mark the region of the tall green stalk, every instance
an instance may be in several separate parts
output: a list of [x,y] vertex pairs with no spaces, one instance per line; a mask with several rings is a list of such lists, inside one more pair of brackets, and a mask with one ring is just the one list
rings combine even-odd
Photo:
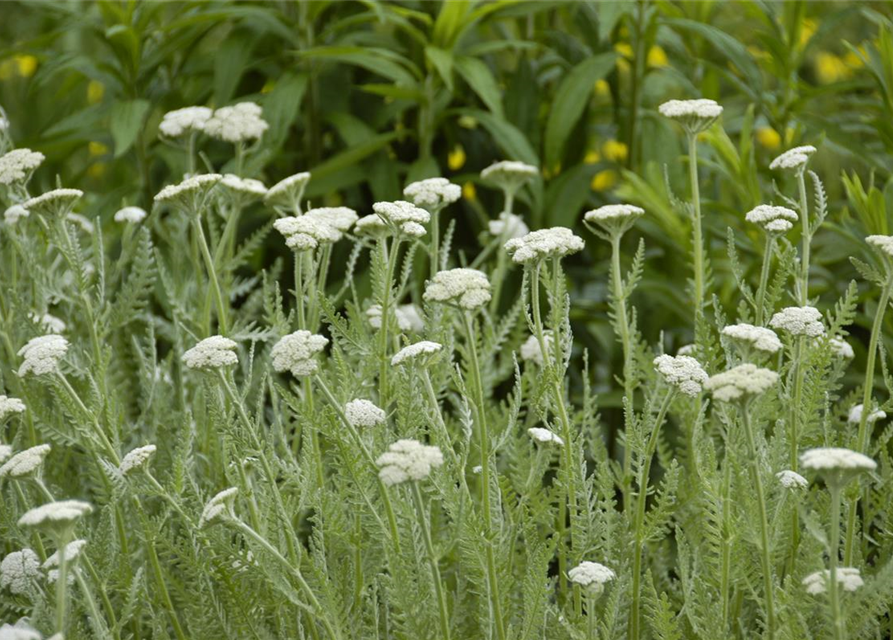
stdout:
[[830,567],[829,596],[831,608],[833,632],[835,640],[844,640],[846,636],[843,618],[841,614],[839,588],[837,577],[840,530],[840,498],[841,488],[837,482],[829,482],[828,487],[831,497],[831,508],[829,562]]
[[[200,216],[196,214],[192,214],[191,218],[196,236],[198,239],[201,252],[212,288],[213,293],[218,314],[217,318],[218,322],[218,333],[222,335],[226,335],[228,331],[227,316],[227,312],[222,293],[216,273],[215,267],[201,222]],[[209,335],[211,335],[211,329],[209,325],[206,330]]]
[[774,246],[775,238],[772,234],[767,232],[766,237],[764,255],[761,270],[760,280],[757,292],[755,315],[755,324],[762,327],[765,314],[765,303],[766,291],[768,287],[768,280]]
[[808,285],[809,275],[810,253],[811,233],[804,175],[805,171],[805,167],[799,170],[797,174],[802,232],[802,248],[801,263],[800,286],[799,296],[801,306],[808,306]]
[[697,134],[689,131],[688,136],[689,162],[689,173],[693,211],[693,257],[695,300],[695,327],[697,327],[698,319],[703,311],[705,270],[704,265],[704,250],[702,234],[701,211],[698,179],[697,158]]
[[[627,416],[632,416],[634,409],[634,390],[632,348],[626,304],[626,296],[624,290],[620,259],[620,242],[622,237],[622,233],[613,233],[611,237],[612,257],[612,294],[617,315],[615,323],[623,352],[623,374],[624,396],[626,400],[626,406],[624,410],[624,420],[627,421]],[[626,445],[623,460],[624,480],[621,488],[623,495],[623,503],[625,508],[631,504],[630,494],[631,490],[628,480],[631,476],[632,451],[630,447]]]
[[423,537],[434,584],[438,606],[442,640],[450,640],[449,616],[436,553],[434,548],[427,516],[420,488],[417,481],[410,481],[411,492]]

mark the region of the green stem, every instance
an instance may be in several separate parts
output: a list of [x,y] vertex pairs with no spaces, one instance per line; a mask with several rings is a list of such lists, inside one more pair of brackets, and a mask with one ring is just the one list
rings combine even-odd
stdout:
[[513,211],[513,204],[515,195],[515,191],[508,189],[504,189],[504,211],[505,217],[502,231],[498,237],[496,249],[497,253],[497,263],[491,279],[493,287],[493,292],[489,308],[491,316],[495,317],[499,307],[499,303],[508,265],[508,256],[504,249],[504,246],[508,239],[509,225],[509,221]]
[[436,207],[431,213],[430,228],[430,266],[429,268],[430,278],[433,279],[435,275],[440,269],[440,222],[439,217],[440,209]]
[[802,169],[797,173],[799,196],[801,221],[802,225],[802,246],[800,286],[800,304],[804,306],[808,305],[808,288],[811,234],[804,176],[804,170]]
[[[199,241],[200,248],[212,288],[218,313],[218,332],[222,335],[226,335],[228,331],[226,313],[223,296],[220,288],[213,261],[201,222],[200,215],[193,214],[192,217],[193,228]],[[210,336],[211,331],[210,326],[205,328]]]
[[[802,402],[802,393],[805,371],[802,363],[804,344],[804,338],[801,336],[796,338],[793,366],[794,385],[789,417],[790,427],[790,451],[789,468],[796,472],[798,468],[799,456],[800,409]],[[793,509],[791,516],[791,546],[788,567],[788,575],[793,575],[795,566],[800,534],[799,527],[799,513],[798,509]]]
[[698,178],[697,157],[697,137],[695,133],[688,133],[689,159],[689,173],[691,188],[693,211],[693,250],[695,297],[695,327],[697,327],[697,320],[703,310],[704,298],[704,250],[701,223],[701,211]]
[[830,567],[829,594],[835,640],[844,640],[846,635],[844,625],[844,620],[841,614],[839,598],[839,586],[837,580],[840,528],[840,487],[837,482],[831,482],[828,486],[831,496],[831,522],[829,558]]
[[69,540],[69,536],[65,535],[60,535],[57,540],[57,547],[59,559],[59,565],[56,589],[56,607],[55,630],[57,634],[65,635],[65,629],[67,598],[67,571],[68,565],[66,549]]
[[164,576],[150,532],[146,532],[147,537],[146,544],[150,562],[162,600],[172,624],[178,640],[188,640],[181,626],[164,579]]
[[446,599],[443,589],[437,556],[434,548],[422,495],[417,481],[410,481],[413,501],[415,505],[427,553],[438,603],[442,640],[450,640],[449,617]]
[[[626,298],[623,286],[620,258],[621,252],[620,248],[621,234],[616,233],[611,236],[612,256],[612,293],[617,316],[615,321],[623,351],[623,375],[624,393],[627,405],[624,409],[625,424],[628,424],[626,416],[632,416],[634,411],[634,391],[632,349],[626,305]],[[631,503],[631,475],[632,453],[631,448],[627,445],[624,452],[622,492],[624,506],[628,507]]]
[[[379,353],[380,361],[379,384],[379,399],[383,409],[388,406],[388,392],[387,377],[390,364],[388,342],[390,323],[390,304],[393,274],[399,250],[400,241],[399,237],[395,237],[392,244],[391,249],[387,257],[387,266],[383,286],[381,307],[382,311],[381,320],[381,327],[379,331]],[[386,238],[379,239],[380,246],[386,247]]]
[[765,313],[765,299],[768,280],[774,245],[774,236],[767,232],[763,262],[761,270],[760,281],[757,293],[757,297],[755,313],[755,322],[757,326],[762,326]]
[[[722,603],[722,618],[723,622],[722,633],[729,633],[730,610],[731,556],[732,550],[731,537],[732,529],[731,476],[732,463],[727,454],[724,463],[724,467],[722,491],[722,515],[723,523],[720,590]],[[726,447],[728,454],[728,441]]]
[[294,290],[296,305],[298,329],[301,330],[306,329],[306,324],[304,306],[303,266],[304,256],[304,251],[296,251],[294,254],[294,270],[295,290]]

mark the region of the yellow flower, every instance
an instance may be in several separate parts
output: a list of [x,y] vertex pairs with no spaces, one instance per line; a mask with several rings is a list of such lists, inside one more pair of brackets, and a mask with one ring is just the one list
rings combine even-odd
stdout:
[[756,138],[760,145],[770,150],[778,149],[781,145],[781,136],[776,130],[770,127],[758,127],[755,132]]
[[92,79],[87,86],[87,99],[90,104],[95,104],[101,101],[104,95],[104,85],[98,81]]
[[601,157],[600,153],[596,150],[591,150],[586,153],[584,160],[584,164],[594,164],[600,161]]
[[612,170],[603,170],[594,175],[591,182],[591,187],[593,191],[600,192],[608,190],[614,187],[620,179],[616,171]]
[[466,154],[462,145],[457,144],[448,154],[447,160],[449,169],[453,171],[457,171],[463,167],[466,161]]
[[458,118],[458,124],[462,127],[468,129],[475,129],[478,124],[477,119],[472,116],[465,115]]
[[822,84],[830,84],[845,79],[851,74],[850,70],[841,58],[835,54],[828,52],[820,52],[816,55],[815,64],[815,69],[818,80]]
[[108,146],[100,142],[92,141],[88,145],[88,150],[90,155],[95,156],[101,156],[107,154],[109,150]]
[[757,60],[765,60],[771,58],[771,56],[768,52],[753,45],[747,46],[747,50],[750,55]]
[[628,156],[628,148],[625,143],[615,140],[606,140],[602,146],[602,151],[606,159],[613,162],[621,163],[625,161]]
[[610,97],[610,86],[608,82],[604,79],[600,79],[595,82],[594,87],[595,94],[599,97]]
[[463,184],[462,189],[463,198],[467,200],[472,201],[476,199],[476,190],[475,185],[471,182],[467,182]]
[[31,77],[36,71],[38,64],[38,60],[34,55],[21,54],[13,57],[17,67],[18,74],[23,77]]
[[[843,58],[844,63],[849,69],[853,70],[862,68],[864,65],[863,58],[852,51],[848,51]],[[859,46],[857,50],[865,56],[865,51],[863,47]]]
[[647,56],[647,63],[649,67],[666,67],[668,64],[668,58],[663,48],[658,45],[654,45],[650,49]]
[[806,45],[815,33],[818,27],[818,24],[816,20],[812,18],[805,18],[802,22],[801,27],[799,45],[801,48]]
[[268,79],[265,83],[261,89],[261,93],[266,94],[270,93],[276,86],[276,81],[273,79]]
[[89,167],[87,172],[90,177],[96,179],[100,179],[105,175],[107,167],[107,163],[99,162],[93,164]]
[[627,58],[632,58],[634,54],[632,48],[630,44],[625,42],[619,42],[614,45],[614,50],[618,53]]

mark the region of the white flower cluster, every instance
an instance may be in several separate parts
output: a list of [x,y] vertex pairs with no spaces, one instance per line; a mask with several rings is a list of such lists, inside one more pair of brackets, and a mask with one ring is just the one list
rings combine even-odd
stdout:
[[457,268],[436,273],[432,279],[427,283],[423,297],[425,301],[442,303],[456,306],[466,310],[475,310],[490,301],[491,297],[489,281],[484,273],[475,269],[463,268]]
[[[865,584],[861,577],[859,568],[849,567],[839,567],[836,571],[836,575],[837,583],[846,591],[853,592]],[[826,592],[828,584],[830,581],[830,570],[822,570],[813,573],[805,577],[801,582],[806,588],[807,593],[811,595],[817,595]]]
[[247,197],[250,199],[261,199],[265,197],[267,193],[267,188],[260,180],[249,178],[243,178],[234,174],[225,174],[220,181],[220,186],[225,188],[237,195]]
[[[4,623],[0,628],[0,640],[42,640],[42,635],[28,624],[25,618],[22,618],[14,625]],[[47,639],[49,640],[65,640],[60,632]]]
[[562,257],[576,253],[583,249],[585,245],[583,240],[566,227],[554,227],[531,232],[522,237],[509,240],[504,247],[515,263],[522,264],[549,258]]
[[433,210],[438,210],[459,200],[462,192],[460,186],[452,183],[448,179],[440,177],[434,177],[411,183],[404,189],[403,194],[413,202],[416,206],[423,207]]
[[210,370],[238,364],[237,343],[229,338],[217,335],[204,339],[183,354],[182,359],[185,365],[191,369]]
[[36,313],[32,313],[28,317],[48,333],[57,334],[64,332],[67,326],[65,322],[59,318],[53,315],[48,313],[41,315]]
[[137,224],[147,217],[147,212],[139,206],[127,206],[117,211],[114,216],[114,220],[117,222],[121,222]]
[[209,526],[219,521],[225,516],[234,517],[234,511],[233,513],[235,499],[238,493],[238,488],[232,487],[220,492],[214,496],[206,503],[199,521],[199,526],[204,527]]
[[47,503],[31,509],[21,516],[18,522],[19,526],[36,527],[65,528],[71,525],[84,516],[92,512],[92,506],[88,503],[77,500],[64,500]]
[[44,154],[23,148],[21,149],[13,149],[0,157],[0,184],[7,185],[17,182],[23,182],[27,180],[35,169],[41,165],[45,158]]
[[384,423],[386,419],[386,412],[370,401],[363,399],[355,399],[346,404],[344,410],[345,416],[350,424],[355,427],[362,428],[374,427]]
[[40,560],[36,553],[28,547],[19,551],[13,552],[4,557],[0,565],[0,589],[8,589],[13,594],[26,594],[31,590],[33,581],[40,577]]
[[874,471],[877,467],[877,463],[866,455],[846,448],[827,447],[811,449],[800,455],[800,462],[804,468],[822,472],[833,471]]
[[723,113],[723,107],[711,99],[693,99],[689,100],[670,100],[660,105],[659,112],[662,116],[678,121],[689,133],[696,133],[706,130]]
[[[418,308],[412,304],[400,305],[394,309],[394,314],[396,318],[398,328],[402,331],[412,331],[421,332],[424,328],[424,322],[421,317]],[[381,305],[376,304],[369,307],[366,311],[366,315],[370,325],[374,329],[379,330],[382,325],[382,310]]]
[[119,466],[119,471],[122,475],[126,476],[145,467],[154,455],[157,449],[155,445],[149,445],[134,449],[124,456]]
[[311,177],[310,172],[299,172],[288,177],[280,181],[268,189],[265,200],[265,203],[270,206],[277,206],[297,208],[304,191]]
[[[539,366],[543,366],[544,362],[544,358],[537,336],[532,335],[520,346],[520,355],[522,360],[527,361],[531,361]],[[552,331],[545,331],[543,338],[544,345],[547,350],[551,349],[553,341]]]
[[825,331],[821,314],[816,308],[809,306],[801,307],[788,307],[779,312],[774,314],[769,323],[771,327],[786,331],[793,336],[818,337],[824,335]]
[[17,374],[21,377],[31,374],[36,375],[43,375],[55,371],[59,361],[66,355],[70,343],[62,336],[51,334],[30,339],[16,354],[24,359]]
[[800,489],[808,487],[808,481],[801,475],[791,470],[784,470],[776,473],[776,476],[783,487],[790,489]]
[[262,118],[262,108],[254,102],[242,102],[235,105],[216,109],[211,117],[204,123],[203,130],[209,136],[231,143],[237,143],[259,138],[269,127],[268,123]]
[[402,439],[390,445],[388,451],[380,456],[376,462],[380,467],[379,476],[385,485],[392,486],[409,480],[418,481],[425,479],[431,473],[432,469],[441,466],[443,462],[442,452],[438,447],[425,445],[413,439]]
[[384,237],[390,235],[390,230],[384,221],[375,213],[364,216],[358,220],[355,226],[355,231],[357,235],[369,237]]
[[786,151],[774,159],[770,164],[770,170],[788,170],[797,171],[802,169],[807,163],[809,159],[817,150],[814,146],[808,145],[796,147]]
[[9,225],[15,225],[19,220],[30,217],[30,211],[20,204],[16,204],[7,208],[4,213],[4,220]]
[[63,217],[68,215],[76,202],[85,194],[80,189],[60,188],[42,194],[25,201],[22,206],[30,212],[40,215],[47,215]]
[[564,442],[562,438],[548,429],[538,427],[528,428],[528,435],[536,442],[546,444],[553,444],[559,446],[563,446]]
[[529,228],[521,217],[515,214],[503,212],[498,219],[488,221],[488,227],[490,234],[507,240],[511,239],[520,238],[526,235],[530,232]]
[[400,233],[416,238],[424,236],[426,231],[423,225],[430,222],[430,213],[406,201],[396,201],[392,202],[378,202],[373,204],[373,210],[386,224],[390,225]]
[[631,227],[633,223],[645,213],[644,209],[635,205],[625,204],[609,204],[589,211],[584,214],[584,221],[590,224],[594,224],[600,227],[608,234],[623,233]]
[[711,391],[715,399],[725,402],[731,402],[739,400],[744,400],[763,393],[773,387],[778,382],[778,374],[768,369],[758,367],[750,363],[746,363],[710,377],[704,385],[705,389]]
[[212,173],[196,175],[185,179],[178,184],[165,186],[159,193],[154,196],[154,202],[167,203],[184,209],[190,213],[198,214],[201,202],[207,195],[219,182],[223,177],[219,174]]
[[870,235],[865,238],[866,242],[877,249],[883,254],[888,257],[893,257],[893,236],[885,235]]
[[78,539],[67,544],[64,548],[53,553],[43,564],[43,569],[49,569],[58,566],[63,555],[66,562],[71,562],[76,560],[80,555],[87,542],[86,540]]
[[1,421],[14,414],[22,413],[26,410],[26,406],[22,400],[4,395],[0,395],[0,421]]
[[347,232],[357,222],[358,218],[356,211],[348,207],[339,206],[337,207],[328,207],[314,208],[307,211],[305,215],[312,218],[319,218],[341,232]]
[[850,344],[841,338],[834,337],[829,340],[829,344],[835,356],[848,360],[854,358],[855,356],[854,350]]
[[587,561],[583,561],[568,572],[568,577],[570,581],[581,586],[586,593],[590,595],[598,595],[602,593],[606,584],[616,578],[615,572],[609,568],[599,563]]
[[689,356],[671,356],[667,354],[662,354],[654,359],[653,363],[658,372],[668,384],[675,387],[682,393],[691,397],[698,396],[709,377],[697,360]]
[[[848,422],[853,425],[860,424],[862,420],[864,406],[861,402],[851,408],[848,415]],[[872,410],[865,419],[867,423],[872,424],[879,420],[885,419],[887,416],[885,412],[879,409]]]
[[286,217],[278,219],[274,222],[274,228],[284,236],[288,247],[297,251],[306,251],[316,249],[320,244],[335,243],[343,237],[342,232],[320,216],[303,215],[296,217]]
[[6,460],[11,456],[13,451],[12,446],[0,443],[0,463],[2,463]]
[[43,464],[45,459],[51,450],[50,444],[42,444],[24,450],[13,456],[0,467],[0,478],[22,478],[40,470]]
[[305,330],[300,330],[285,336],[278,341],[271,350],[272,364],[274,369],[278,372],[289,371],[296,377],[302,377],[311,375],[317,370],[318,366],[315,356],[323,350],[328,343],[328,339],[323,336],[311,333]]
[[761,227],[768,233],[784,233],[790,230],[798,219],[798,214],[787,207],[761,204],[756,207],[747,213],[745,217],[746,221],[757,225]]
[[418,363],[424,366],[429,363],[431,359],[441,352],[442,348],[441,344],[430,341],[420,341],[403,348],[394,355],[391,360],[392,366],[398,366],[411,363]]
[[775,332],[767,328],[744,323],[729,325],[723,328],[722,334],[734,340],[747,345],[757,350],[770,354],[774,354],[782,348],[782,344]]
[[539,171],[537,167],[518,161],[500,161],[490,165],[481,171],[481,178],[490,182],[511,193],[515,192],[522,186],[539,175]]
[[186,133],[199,132],[203,131],[207,122],[211,118],[213,113],[209,107],[193,106],[179,109],[165,113],[158,129],[166,136],[173,138],[182,136]]

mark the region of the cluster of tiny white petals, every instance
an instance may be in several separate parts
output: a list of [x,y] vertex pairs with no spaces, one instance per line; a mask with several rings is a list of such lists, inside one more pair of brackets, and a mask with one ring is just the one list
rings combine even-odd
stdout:
[[548,258],[561,257],[576,253],[584,248],[585,244],[583,240],[566,227],[554,227],[531,232],[522,237],[509,240],[504,247],[515,263],[521,264]]
[[59,318],[53,315],[48,313],[41,315],[33,313],[29,315],[30,319],[40,326],[45,331],[49,333],[57,334],[64,332],[67,326],[65,322]]
[[336,207],[328,207],[314,208],[307,211],[305,215],[309,217],[321,219],[336,229],[342,232],[348,231],[357,222],[358,218],[356,211],[348,207],[340,206]]
[[17,182],[25,181],[29,177],[33,171],[41,165],[45,158],[44,154],[24,148],[12,150],[0,157],[0,184],[7,185]]
[[71,562],[76,560],[88,542],[82,539],[78,539],[71,542],[66,545],[63,550],[58,550],[51,555],[47,559],[43,564],[43,569],[49,569],[58,566],[63,555],[66,562]]
[[42,375],[55,371],[59,361],[66,355],[70,343],[62,336],[51,334],[30,339],[19,351],[17,355],[23,357],[23,361],[17,373],[21,377],[29,374]]
[[782,344],[775,332],[767,328],[744,323],[729,325],[723,328],[722,334],[735,340],[745,343],[758,350],[771,354],[775,353],[782,348]]
[[698,396],[709,377],[697,360],[689,356],[671,356],[667,354],[662,354],[654,359],[653,363],[657,371],[667,383],[675,387],[682,393],[691,397]]
[[259,180],[248,178],[243,178],[234,174],[225,174],[220,181],[220,185],[234,192],[244,195],[259,198],[265,197],[267,193],[267,187]]
[[784,470],[776,473],[776,476],[783,487],[790,489],[806,488],[808,485],[808,481],[801,475],[791,470]]
[[885,235],[871,235],[866,237],[866,242],[888,256],[893,258],[893,236]]
[[747,213],[745,217],[746,221],[757,225],[761,227],[766,231],[772,233],[783,233],[789,231],[793,226],[793,222],[798,221],[798,214],[794,211],[786,207],[780,206],[761,204],[756,207]]
[[339,230],[320,216],[313,216],[304,215],[296,217],[286,217],[278,219],[274,222],[274,227],[285,237],[287,246],[297,251],[306,251],[315,249],[321,244],[338,242],[343,236]]
[[77,500],[64,500],[47,503],[31,509],[21,516],[18,522],[19,526],[45,526],[67,525],[75,522],[82,517],[92,512],[92,507],[89,503]]
[[209,107],[193,106],[179,109],[165,113],[158,129],[166,136],[171,137],[179,137],[186,133],[199,132],[204,130],[205,125],[212,116],[213,112]]
[[433,469],[442,465],[443,461],[442,451],[437,447],[426,445],[412,439],[401,439],[389,446],[388,451],[380,456],[375,462],[380,466],[379,476],[385,485],[392,486],[409,480],[418,481],[425,479]]
[[715,399],[725,402],[731,402],[761,394],[773,387],[778,382],[778,374],[768,369],[758,367],[750,363],[746,363],[710,377],[704,385],[705,389],[711,391]]
[[9,458],[12,454],[13,449],[12,446],[0,443],[0,463],[2,463]]
[[156,446],[150,444],[132,450],[123,457],[119,466],[119,472],[125,476],[146,466],[157,450]]
[[[4,624],[0,627],[0,640],[42,640],[42,636],[39,632],[32,628],[26,623],[22,619],[14,625]],[[60,632],[47,639],[49,640],[65,640]]]
[[296,377],[302,377],[311,375],[317,370],[318,366],[316,355],[324,350],[329,340],[323,336],[311,333],[305,330],[299,330],[291,334],[285,336],[278,341],[271,350],[273,368],[278,372],[290,371]]
[[623,232],[630,227],[635,220],[644,215],[645,211],[640,207],[629,204],[609,204],[587,212],[584,215],[584,221],[588,223],[598,225],[608,233],[617,232]]
[[774,314],[769,323],[771,327],[786,331],[794,336],[818,337],[824,335],[825,331],[821,314],[816,308],[809,306],[801,307],[788,307],[779,312]]
[[213,114],[204,124],[204,132],[210,136],[228,142],[235,143],[260,138],[270,125],[262,118],[262,108],[254,102],[242,102],[235,105],[216,109]]
[[239,489],[235,487],[231,487],[220,492],[211,498],[206,504],[204,508],[200,519],[199,526],[204,527],[211,525],[220,520],[223,516],[232,514],[234,502]]
[[0,468],[0,478],[20,478],[38,471],[42,466],[46,457],[51,450],[50,444],[42,444],[26,449],[11,457]]
[[500,161],[490,165],[481,171],[481,178],[491,182],[506,190],[515,191],[521,186],[539,175],[539,171],[537,167],[518,161]]
[[835,337],[830,339],[829,343],[835,356],[845,359],[852,359],[855,355],[854,351],[851,345],[843,339]]
[[[520,355],[522,360],[527,361],[531,361],[541,367],[544,363],[544,359],[542,351],[540,347],[539,341],[535,335],[531,335],[520,347]],[[550,351],[553,339],[551,331],[544,332],[543,341],[546,349]]]
[[434,356],[440,353],[442,349],[442,345],[432,341],[420,341],[403,348],[394,355],[391,360],[392,366],[398,366],[407,363],[420,361],[424,363]]
[[299,172],[283,179],[268,189],[265,200],[269,205],[291,205],[295,201],[299,199],[311,177],[310,172]]
[[490,284],[485,273],[475,269],[461,268],[437,272],[432,279],[427,283],[423,297],[427,301],[454,305],[466,310],[474,310],[486,304],[491,299]]
[[355,231],[359,236],[380,237],[390,235],[390,230],[382,219],[376,214],[371,214],[361,218],[356,222]]
[[146,218],[147,212],[139,206],[127,206],[117,211],[114,216],[114,221],[136,224]]
[[[865,584],[861,577],[859,568],[849,567],[839,567],[836,571],[836,578],[839,585],[846,591],[852,592]],[[826,592],[828,583],[830,580],[830,570],[825,569],[815,572],[805,577],[801,582],[806,588],[807,593],[811,595],[817,595]]]
[[238,363],[237,348],[237,343],[229,338],[217,335],[204,339],[183,354],[182,359],[185,365],[191,369],[211,370],[234,365]]
[[805,166],[809,159],[817,150],[813,145],[805,145],[790,149],[781,154],[770,163],[770,170],[798,170]]
[[678,348],[676,356],[689,356],[696,353],[697,349],[695,344],[687,344]]
[[21,205],[31,212],[39,214],[51,214],[56,213],[63,214],[67,214],[76,201],[80,199],[85,193],[79,189],[59,188],[29,199]]
[[79,227],[87,234],[93,234],[95,230],[95,226],[89,219],[82,215],[75,213],[68,213],[65,218],[68,222],[76,224]]
[[706,129],[723,113],[723,107],[711,99],[693,99],[689,100],[670,100],[660,105],[659,113],[668,118],[678,121],[688,132],[697,133]]
[[20,219],[27,218],[30,216],[30,212],[22,204],[14,204],[6,209],[4,213],[4,220],[9,225],[15,225]]
[[545,444],[554,444],[558,446],[563,446],[564,442],[562,438],[548,429],[538,427],[528,428],[528,433],[534,441]]
[[435,177],[411,183],[403,191],[404,195],[411,200],[416,206],[434,209],[439,209],[459,200],[461,196],[461,186],[451,183],[447,178]]
[[210,174],[201,174],[189,177],[185,179],[178,184],[165,186],[154,198],[155,202],[170,202],[192,197],[200,194],[214,187],[223,177],[219,174],[212,173]]
[[22,413],[26,410],[26,406],[22,400],[17,398],[0,395],[0,421],[1,421],[14,414]]
[[378,202],[373,204],[373,210],[383,221],[394,226],[403,234],[413,237],[422,237],[426,232],[422,225],[430,222],[430,213],[406,201],[395,201],[393,202]]
[[583,590],[592,595],[600,594],[604,589],[605,585],[616,578],[615,572],[609,568],[599,563],[587,561],[583,561],[568,572],[568,577],[570,581],[581,586]]
[[[860,424],[862,419],[864,406],[861,402],[851,408],[848,415],[848,422],[851,424]],[[885,419],[887,416],[885,412],[879,409],[872,410],[865,419],[867,423],[871,424],[879,420]]]
[[[394,309],[394,313],[397,323],[398,328],[402,331],[414,331],[419,332],[424,329],[424,323],[417,307],[412,304],[399,305]],[[381,328],[382,322],[382,310],[381,305],[376,304],[369,307],[366,311],[367,318],[371,327],[377,330]]]
[[349,402],[345,405],[344,412],[348,422],[354,427],[363,428],[374,427],[384,423],[386,419],[386,412],[370,401],[363,399],[356,399]]
[[36,553],[28,547],[19,551],[13,552],[4,557],[0,565],[0,589],[7,589],[13,594],[24,594],[30,591],[32,582],[40,576],[40,560]]
[[531,232],[521,216],[503,211],[498,219],[488,221],[488,228],[491,235],[505,238],[506,240],[520,238]]
[[846,448],[829,447],[812,449],[801,454],[800,461],[804,468],[820,471],[874,471],[877,467],[877,463],[866,455]]

